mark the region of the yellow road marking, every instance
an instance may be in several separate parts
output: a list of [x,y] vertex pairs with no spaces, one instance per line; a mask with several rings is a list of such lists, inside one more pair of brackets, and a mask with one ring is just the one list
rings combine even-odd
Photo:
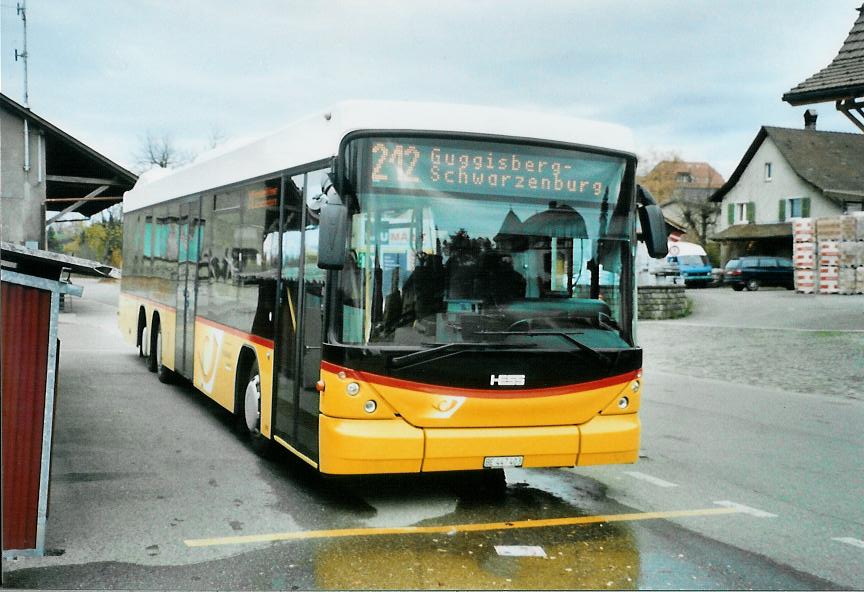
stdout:
[[737,508],[707,508],[701,509],[620,514],[557,518],[503,522],[430,526],[415,526],[380,528],[359,528],[301,531],[253,535],[235,536],[200,539],[188,539],[183,542],[189,547],[196,547],[281,541],[361,536],[397,535],[402,534],[450,534],[460,532],[475,532],[512,529],[537,528],[609,522],[615,522],[717,515],[740,513]]

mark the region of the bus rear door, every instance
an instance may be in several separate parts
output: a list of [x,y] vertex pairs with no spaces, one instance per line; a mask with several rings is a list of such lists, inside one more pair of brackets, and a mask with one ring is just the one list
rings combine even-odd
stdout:
[[185,377],[192,379],[193,370],[194,332],[197,291],[196,281],[201,231],[199,223],[200,219],[200,199],[180,204],[178,241],[178,268],[176,300],[177,304],[175,342],[175,371]]

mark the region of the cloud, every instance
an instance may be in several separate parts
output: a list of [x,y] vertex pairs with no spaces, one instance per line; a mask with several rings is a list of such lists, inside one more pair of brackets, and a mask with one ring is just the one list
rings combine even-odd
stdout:
[[[829,4],[804,0],[652,1],[597,0],[528,2],[501,0],[410,2],[392,0],[309,2],[282,0],[188,0],[183,2],[87,0],[48,0],[30,4],[31,102],[36,112],[95,146],[105,146],[109,157],[129,163],[141,133],[169,131],[186,146],[202,145],[214,124],[231,136],[261,133],[345,98],[366,98],[448,101],[534,109],[614,121],[632,126],[643,145],[677,146],[683,157],[735,163],[761,124],[799,125],[800,112],[780,102],[780,95],[831,60],[850,29],[860,0],[837,0]],[[20,23],[3,3],[3,91],[20,86],[20,69],[7,58]],[[820,124],[850,127],[824,107]]]

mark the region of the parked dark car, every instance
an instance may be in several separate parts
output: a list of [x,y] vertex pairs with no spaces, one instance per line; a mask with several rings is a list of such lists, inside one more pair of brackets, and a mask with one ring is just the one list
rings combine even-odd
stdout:
[[791,259],[785,258],[765,256],[748,256],[730,260],[725,267],[723,281],[724,285],[729,285],[736,291],[740,291],[745,288],[749,291],[756,291],[762,286],[773,286],[784,287],[788,289],[794,289],[794,272]]

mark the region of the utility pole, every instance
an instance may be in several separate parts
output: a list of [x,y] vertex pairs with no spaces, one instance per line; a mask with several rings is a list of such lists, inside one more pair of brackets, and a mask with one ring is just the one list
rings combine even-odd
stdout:
[[23,103],[25,108],[29,108],[28,72],[27,30],[26,4],[26,0],[22,0],[17,5],[16,9],[17,13],[22,19],[23,31],[23,51],[20,52],[15,48],[15,61],[21,58],[23,65],[24,77],[23,81],[24,99]]

